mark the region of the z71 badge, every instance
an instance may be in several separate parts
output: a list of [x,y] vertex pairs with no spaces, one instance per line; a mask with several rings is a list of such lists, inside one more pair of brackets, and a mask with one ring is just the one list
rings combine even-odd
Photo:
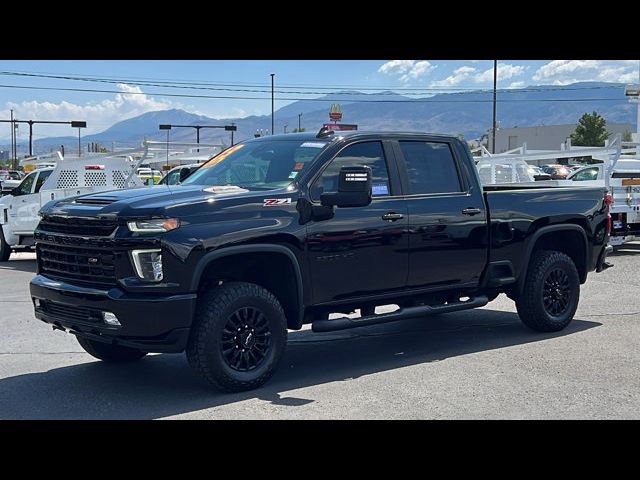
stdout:
[[290,205],[291,203],[291,198],[280,198],[278,199],[264,199],[263,207],[271,206]]

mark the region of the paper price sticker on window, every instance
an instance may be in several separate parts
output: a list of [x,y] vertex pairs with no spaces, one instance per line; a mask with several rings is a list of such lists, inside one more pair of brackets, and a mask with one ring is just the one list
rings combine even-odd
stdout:
[[244,147],[244,144],[239,144],[225,150],[205,163],[201,168],[208,168],[212,167],[216,165],[225,159],[231,154],[239,150]]

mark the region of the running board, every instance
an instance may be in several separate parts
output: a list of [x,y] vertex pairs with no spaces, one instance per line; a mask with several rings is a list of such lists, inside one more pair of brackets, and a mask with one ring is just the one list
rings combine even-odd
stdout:
[[357,318],[342,317],[337,319],[327,320],[317,320],[312,323],[312,330],[315,332],[327,332],[380,324],[406,319],[418,317],[458,311],[480,307],[485,305],[489,302],[487,296],[482,295],[463,302],[459,302],[438,306],[425,306],[409,307],[397,310],[393,312]]

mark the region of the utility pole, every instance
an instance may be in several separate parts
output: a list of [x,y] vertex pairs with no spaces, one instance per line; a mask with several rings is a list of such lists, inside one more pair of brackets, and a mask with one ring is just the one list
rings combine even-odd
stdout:
[[234,129],[231,130],[231,146],[235,145],[234,144],[234,137],[235,126],[235,122],[232,122],[231,125]]
[[275,103],[274,102],[274,79],[275,75],[276,74],[272,73],[270,74],[271,78],[271,131],[273,135],[275,132],[275,124],[274,107]]
[[301,130],[301,116],[304,114],[300,113],[298,115],[298,131],[300,134]]
[[11,161],[12,167],[16,168],[15,167],[15,158],[14,141],[15,131],[14,122],[13,109],[10,110],[11,114],[10,119],[11,125]]
[[494,67],[493,98],[493,106],[492,139],[492,153],[495,154],[496,129],[497,127],[496,117],[497,83],[497,60],[494,60]]

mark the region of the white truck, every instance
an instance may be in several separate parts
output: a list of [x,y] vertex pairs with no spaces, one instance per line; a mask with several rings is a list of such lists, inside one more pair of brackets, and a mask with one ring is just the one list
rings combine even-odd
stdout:
[[612,222],[612,231],[610,237],[610,245],[617,247],[624,243],[640,239],[640,143],[623,142],[619,133],[613,140],[607,141],[604,147],[591,147],[571,146],[570,142],[564,143],[558,151],[527,150],[526,145],[500,154],[492,154],[484,148],[479,149],[480,155],[475,157],[482,184],[517,183],[521,186],[531,183],[523,172],[525,162],[538,165],[547,162],[556,163],[561,159],[590,158],[593,163],[576,170],[565,180],[550,180],[534,183],[538,187],[570,186],[581,187],[606,187],[612,195],[613,202],[610,207]]
[[561,183],[587,187],[600,186],[605,186],[608,175],[608,186],[614,202],[610,205],[610,212],[612,220],[612,230],[609,243],[616,248],[626,242],[640,239],[640,158],[621,156],[610,171],[605,163],[588,165],[577,170]]
[[33,233],[40,219],[38,212],[43,205],[50,201],[71,197],[87,193],[144,186],[142,182],[134,173],[136,165],[130,155],[140,152],[140,148],[135,150],[107,155],[98,155],[69,159],[60,159],[53,168],[40,168],[29,173],[11,193],[0,198],[0,261],[7,261],[12,251],[31,248],[34,244]]

